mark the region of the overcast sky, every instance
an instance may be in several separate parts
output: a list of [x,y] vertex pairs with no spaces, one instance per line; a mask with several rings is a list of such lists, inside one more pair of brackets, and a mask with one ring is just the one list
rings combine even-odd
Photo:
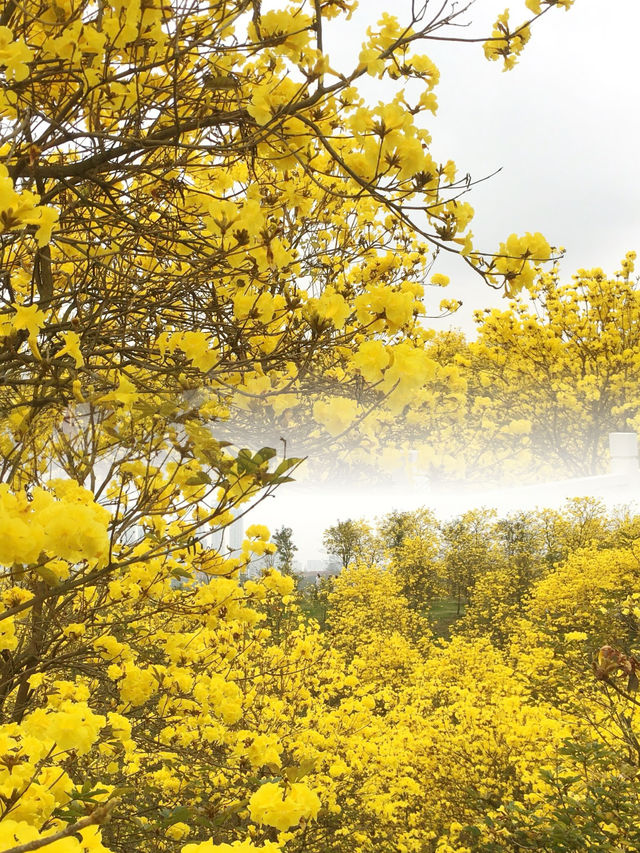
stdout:
[[[467,198],[477,211],[472,228],[477,249],[491,251],[512,232],[541,231],[552,244],[567,248],[561,271],[567,279],[579,267],[600,266],[612,274],[627,250],[640,250],[640,60],[639,56],[640,2],[633,0],[577,0],[570,11],[553,10],[538,22],[517,67],[505,74],[498,63],[487,63],[480,44],[432,43],[425,51],[441,69],[438,115],[426,124],[433,137],[432,153],[439,160],[455,159],[461,173],[480,178],[501,167],[501,173],[475,188]],[[419,488],[347,493],[327,486],[293,483],[258,508],[252,518],[263,520],[273,529],[283,523],[291,526],[303,560],[322,557],[321,531],[339,518],[374,516],[394,509],[429,505],[442,515],[452,515],[486,502],[504,511],[522,505],[548,505],[553,490],[455,495],[436,497]],[[346,68],[359,51],[367,25],[374,24],[382,11],[391,11],[402,20],[408,15],[412,0],[363,0],[351,23],[327,32],[327,45],[332,58]],[[456,259],[439,268],[453,279],[447,292],[438,291],[436,297],[462,298],[464,307],[449,324],[472,331],[472,310],[504,301]],[[471,35],[488,35],[494,18],[508,5],[507,0],[477,0],[467,18],[474,22],[467,32]],[[369,101],[385,100],[390,94],[385,81],[368,80],[361,88]],[[524,20],[524,2],[510,4],[513,20]]]
[[[501,168],[501,173],[474,188],[467,198],[477,212],[472,226],[477,249],[492,251],[512,232],[541,231],[552,245],[564,246],[567,252],[561,268],[567,279],[579,267],[600,266],[612,273],[627,250],[640,248],[640,109],[640,64],[638,38],[640,31],[640,2],[633,0],[577,0],[569,11],[553,9],[534,26],[531,40],[513,71],[502,73],[500,63],[486,61],[480,44],[430,42],[422,52],[428,53],[441,71],[438,114],[423,120],[433,136],[432,154],[439,160],[454,159],[462,173],[479,179]],[[363,0],[347,29],[342,22],[326,39],[332,56],[345,65],[358,53],[367,26],[375,23],[383,11],[392,11],[401,21],[409,15],[412,0]],[[452,323],[469,331],[473,309],[504,302],[458,260],[446,260],[441,267],[453,280],[445,296],[463,298],[464,306]],[[514,21],[526,20],[524,1],[477,0],[465,18],[473,23],[456,35],[482,36],[490,34],[492,21],[508,4]],[[367,79],[365,95],[371,101],[384,100],[389,92],[386,82]]]

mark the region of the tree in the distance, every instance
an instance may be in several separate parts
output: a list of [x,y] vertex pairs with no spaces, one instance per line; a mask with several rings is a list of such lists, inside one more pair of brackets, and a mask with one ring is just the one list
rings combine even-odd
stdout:
[[505,307],[476,312],[477,337],[471,341],[455,331],[435,334],[425,347],[437,366],[428,391],[419,390],[399,422],[382,410],[377,417],[376,434],[379,445],[415,454],[416,466],[434,482],[466,479],[478,482],[553,479],[601,474],[608,469],[608,433],[619,431],[637,431],[640,427],[640,291],[634,271],[635,253],[629,251],[613,276],[599,268],[578,270],[569,281],[563,281],[557,267],[548,272],[538,269],[525,297],[515,294]]
[[439,570],[445,592],[456,600],[457,614],[461,614],[463,607],[468,601],[476,580],[489,570],[496,562],[495,548],[492,539],[492,531],[496,514],[495,510],[481,509],[468,511],[454,519],[442,523],[440,529],[443,545],[441,558],[439,562]]
[[486,417],[499,427],[508,418],[523,425],[521,443],[529,460],[530,471],[557,477],[560,471],[569,476],[594,475],[606,470],[608,433],[636,428],[640,414],[640,361],[637,355],[640,345],[640,292],[634,273],[635,253],[629,251],[616,275],[610,277],[601,269],[579,270],[568,283],[562,283],[557,270],[540,275],[531,290],[532,303],[514,299],[506,310],[488,310],[478,315],[478,338],[469,345],[469,372],[477,378],[487,399]]
[[294,556],[298,549],[293,540],[293,529],[283,525],[272,534],[271,541],[277,546],[277,550],[275,560],[275,565],[283,574],[290,575],[294,574]]
[[364,520],[347,519],[342,521],[338,520],[335,525],[328,527],[323,534],[323,546],[326,552],[340,560],[342,568],[346,568],[352,561],[363,561],[369,563],[375,562],[378,551],[378,546],[373,528]]
[[439,549],[439,536],[437,520],[431,511],[424,507],[413,511],[392,511],[380,520],[378,526],[378,535],[384,545],[390,566],[397,576],[403,594],[415,610],[422,612],[430,604],[439,591],[438,568],[437,557]]

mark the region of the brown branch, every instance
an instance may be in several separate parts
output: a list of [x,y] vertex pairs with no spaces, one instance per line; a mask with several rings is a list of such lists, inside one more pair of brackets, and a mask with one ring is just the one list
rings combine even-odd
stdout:
[[16,10],[17,5],[16,0],[8,0],[8,1],[0,17],[0,26],[4,26],[8,25],[13,15]]
[[[228,113],[218,112],[206,118],[199,118],[185,122],[178,126],[174,124],[143,137],[129,140],[118,146],[73,163],[42,166],[34,166],[31,172],[38,178],[48,178],[83,177],[93,171],[99,171],[106,166],[110,169],[114,169],[119,165],[115,160],[126,155],[137,154],[154,148],[165,143],[170,143],[176,136],[202,129],[208,129],[224,123],[233,122],[249,118],[245,110],[236,110]],[[22,175],[25,163],[21,163],[9,170],[13,180]]]
[[609,677],[605,677],[600,679],[607,685],[611,687],[617,693],[625,699],[629,701],[635,705],[640,707],[640,701],[636,699],[628,693],[622,689]]
[[115,798],[107,803],[96,807],[91,814],[68,826],[58,832],[51,835],[5,849],[0,853],[28,853],[40,849],[57,841],[68,837],[74,835],[89,826],[104,823],[109,819],[114,808],[119,800]]

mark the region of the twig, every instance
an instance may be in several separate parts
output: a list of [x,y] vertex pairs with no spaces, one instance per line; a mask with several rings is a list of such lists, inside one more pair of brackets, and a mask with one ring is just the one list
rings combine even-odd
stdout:
[[98,806],[91,814],[68,826],[56,833],[0,851],[0,853],[28,853],[42,848],[57,841],[75,834],[87,827],[91,825],[102,824],[108,820],[112,811],[118,802],[118,797],[103,805]]

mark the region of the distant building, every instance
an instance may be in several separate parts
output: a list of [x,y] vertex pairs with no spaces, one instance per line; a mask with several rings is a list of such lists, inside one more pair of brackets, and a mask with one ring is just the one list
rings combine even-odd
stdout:
[[305,574],[316,574],[318,573],[324,576],[339,573],[341,569],[341,565],[333,558],[328,558],[322,559],[311,559],[306,561]]
[[245,531],[244,518],[241,517],[234,520],[224,531],[225,535],[224,537],[225,545],[234,550],[239,550],[242,546]]

